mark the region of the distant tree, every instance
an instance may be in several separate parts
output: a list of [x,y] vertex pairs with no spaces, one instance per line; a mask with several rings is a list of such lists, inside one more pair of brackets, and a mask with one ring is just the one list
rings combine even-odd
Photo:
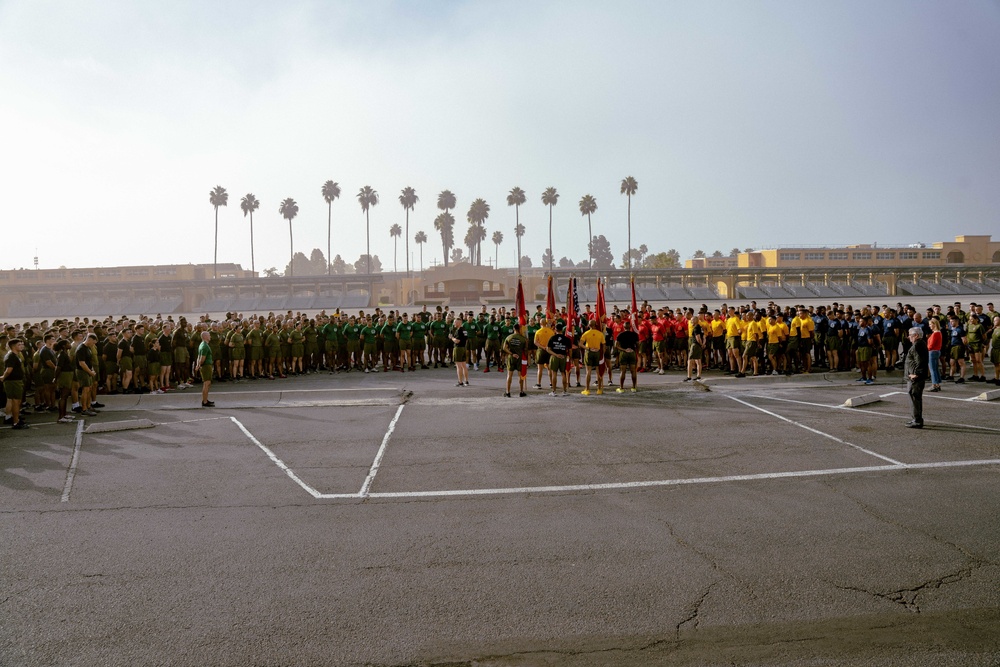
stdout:
[[606,269],[614,268],[614,260],[610,245],[604,235],[593,237],[593,239],[588,248],[591,258],[591,268]]
[[[509,206],[515,206],[515,233],[517,240],[517,247],[518,257],[521,258],[521,242],[520,240],[524,233],[524,228],[519,222],[519,206],[526,202],[526,194],[521,188],[516,186],[509,191],[506,201]],[[518,275],[520,275],[520,262],[518,268]]]
[[264,276],[270,278],[277,276],[278,272],[276,267],[270,267],[263,270]]
[[699,249],[700,250],[696,250],[693,256],[695,258],[703,258],[705,257],[705,253],[704,251]]
[[359,274],[366,270],[373,274],[382,273],[382,265],[377,255],[375,256],[370,256],[366,254],[362,254],[354,264],[355,271]]
[[547,267],[551,268],[553,264],[552,253],[550,248],[547,248],[543,253],[541,260],[541,267],[543,268]]
[[[437,207],[444,212],[435,219],[435,229],[441,233],[445,267],[447,267],[449,258],[448,253],[454,244],[453,234],[454,218],[450,213],[451,209],[455,208],[456,204],[456,196],[449,190],[445,190],[438,194]],[[448,221],[441,215],[447,215],[450,220],[450,224],[444,224]],[[439,227],[439,221],[442,221]]]
[[467,230],[467,232],[463,240],[464,246],[469,249],[470,263],[475,256],[476,240],[476,231],[477,227],[475,224],[471,224]]
[[[478,261],[478,265],[481,265],[481,243],[486,239],[487,233],[486,228],[480,225],[471,225],[469,231],[475,252]],[[470,258],[472,253],[470,248]]]
[[[370,245],[370,222],[369,209],[379,203],[379,194],[370,186],[366,185],[361,188],[356,196],[366,218],[366,256],[371,260]],[[368,266],[368,274],[372,273],[372,267]]]
[[[582,215],[586,215],[588,219],[588,239],[593,239],[591,220],[591,216],[597,209],[596,199],[587,193],[579,202],[579,209]],[[589,252],[589,267],[593,269],[593,254]],[[588,249],[592,244],[588,243]]]
[[448,266],[449,251],[454,247],[454,228],[455,220],[453,215],[450,212],[446,211],[437,216],[434,221],[434,227],[440,234],[442,239],[444,260],[445,266]]
[[292,257],[290,263],[285,266],[285,276],[293,276],[297,274],[301,276],[310,275],[311,271],[311,267],[310,260],[301,252],[295,252]]
[[[289,269],[294,269],[294,250],[292,230],[292,221],[297,215],[299,208],[296,202],[291,198],[287,198],[279,205],[279,212],[284,218],[288,220],[290,239],[290,258]],[[294,273],[287,273],[290,277],[294,277]]]
[[[325,202],[328,204],[328,240],[327,257],[329,257],[331,252],[331,233],[332,211],[332,202],[340,197],[341,191],[338,183],[328,179],[321,188],[321,192]],[[329,274],[331,267],[327,266],[327,274]]]
[[[398,238],[402,233],[402,228],[397,224],[393,224],[390,229],[390,235],[394,241],[394,273],[397,272],[397,264],[396,262]],[[408,260],[407,263],[408,266]]]
[[[542,193],[542,203],[549,207],[549,240],[550,260],[551,260],[552,254],[551,250],[553,246],[552,241],[552,207],[557,204],[559,196],[555,187],[549,187]],[[550,263],[549,269],[552,270],[551,261]]]
[[408,248],[409,238],[409,231],[408,220],[409,212],[414,209],[415,204],[419,202],[419,199],[415,192],[414,188],[407,186],[400,192],[399,201],[403,207],[406,215],[405,229],[406,239],[405,245],[406,261],[406,271],[409,275],[409,252]]
[[340,254],[337,254],[331,263],[332,273],[340,275],[347,273],[348,264],[343,260]]
[[591,264],[591,262],[588,258],[588,260],[583,260],[575,265],[578,268],[589,268]]
[[227,206],[228,200],[228,192],[221,186],[216,186],[210,193],[210,204],[215,208],[215,249],[213,263],[213,271],[214,279],[217,279],[217,258],[218,236],[218,210],[220,206]]
[[499,246],[503,241],[504,237],[502,232],[498,230],[493,233],[492,237],[492,241],[495,246],[495,257],[494,268],[498,268],[498,254]]
[[753,252],[753,248],[745,248],[743,252],[745,253],[749,253]]
[[328,274],[330,269],[322,250],[318,248],[314,248],[310,254],[308,270],[304,274],[311,275],[321,275]]
[[420,269],[423,273],[422,252],[422,248],[423,244],[427,242],[427,237],[426,233],[422,231],[418,231],[415,236],[414,240],[418,245],[420,253]]
[[460,263],[466,261],[466,259],[463,255],[463,252],[462,248],[453,248],[451,252],[451,260],[455,263]]
[[655,269],[664,268],[678,268],[680,265],[680,255],[675,249],[671,249],[666,252],[663,252],[647,256],[644,260],[643,264],[644,268],[651,268]]
[[730,250],[729,257],[733,258],[737,257],[740,253],[740,252],[739,248],[735,247]]
[[641,265],[643,259],[648,253],[648,247],[644,244],[639,245],[639,261]]
[[623,254],[621,264],[621,268],[626,269],[634,265],[641,265],[642,254],[639,249],[632,249],[628,252]]
[[470,262],[481,266],[481,241],[486,238],[486,231],[484,226],[485,220],[489,218],[490,207],[486,201],[481,198],[477,198],[472,203],[467,214],[467,221],[481,229],[474,234],[477,240],[477,244],[475,248],[470,250]]
[[526,255],[520,258],[520,266],[527,268],[532,268],[532,261],[530,257]]
[[714,258],[722,258],[723,256],[722,252],[720,250],[716,250],[712,253],[711,257]]
[[[631,175],[621,181],[620,188],[620,193],[626,195],[628,200],[628,208],[627,227],[628,231],[627,244],[627,248],[632,249],[631,242],[630,209],[631,197],[636,193],[638,186],[637,182]],[[629,265],[627,268],[631,268],[631,253],[628,255]]]
[[253,212],[259,209],[260,203],[252,193],[249,193],[241,199],[241,208],[246,218],[249,214],[250,224],[251,256],[251,270],[255,273],[254,252],[253,229]]
[[570,258],[562,257],[559,261],[560,268],[571,268],[575,266],[574,262]]

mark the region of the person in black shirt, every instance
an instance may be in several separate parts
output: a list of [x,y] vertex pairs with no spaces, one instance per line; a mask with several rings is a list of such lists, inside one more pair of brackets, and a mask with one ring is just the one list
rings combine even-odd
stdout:
[[14,429],[23,429],[28,427],[21,414],[21,407],[24,391],[24,369],[21,355],[24,348],[24,342],[18,338],[12,338],[7,343],[9,350],[4,357],[4,369],[2,377],[2,382],[7,399],[6,404],[7,420],[12,423]]
[[620,371],[619,386],[616,390],[617,393],[623,393],[626,370],[630,372],[632,385],[631,390],[634,394],[637,390],[637,358],[636,354],[639,341],[638,334],[632,330],[632,325],[630,319],[624,319],[623,328],[615,340],[615,347],[618,352],[619,365]]
[[465,321],[463,316],[461,314],[455,319],[453,328],[449,337],[454,344],[453,357],[458,378],[458,382],[456,386],[469,386],[468,373],[468,351],[467,346],[469,337],[468,332],[464,326]]
[[569,367],[573,346],[572,339],[564,335],[565,325],[561,322],[557,322],[555,326],[555,333],[549,339],[546,346],[546,350],[549,355],[549,373],[552,391],[549,396],[557,396],[558,377],[563,378],[563,395],[568,394]]

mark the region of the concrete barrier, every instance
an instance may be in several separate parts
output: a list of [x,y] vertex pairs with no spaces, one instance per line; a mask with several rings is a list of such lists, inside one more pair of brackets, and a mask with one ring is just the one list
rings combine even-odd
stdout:
[[127,420],[111,422],[93,423],[89,423],[84,433],[95,433],[120,431],[149,428],[154,428],[154,423],[147,419],[137,419],[133,420]]
[[979,401],[987,401],[1000,400],[1000,389],[983,392],[982,394],[981,394],[972,398],[972,400]]
[[842,405],[845,407],[858,407],[874,403],[880,402],[882,399],[879,394],[872,393],[850,398]]

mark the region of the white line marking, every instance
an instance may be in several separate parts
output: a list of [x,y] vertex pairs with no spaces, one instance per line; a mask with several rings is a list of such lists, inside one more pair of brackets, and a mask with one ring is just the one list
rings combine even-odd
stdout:
[[[270,390],[248,389],[245,391],[212,391],[212,396],[224,395],[257,394],[309,393],[336,392],[370,392],[393,391],[402,391],[402,389],[397,387],[374,387],[370,388],[326,388],[304,389],[278,389]],[[183,395],[172,391],[170,395]],[[193,393],[189,395],[197,395]]]
[[370,488],[378,471],[380,464],[385,452],[387,445],[405,405],[406,404],[400,404],[395,415],[391,421],[382,441],[381,445],[374,460],[368,475],[363,484],[357,496],[362,497],[368,497]]
[[165,422],[154,422],[154,424],[159,425],[164,425],[179,424],[199,422],[219,420],[229,420],[231,417],[212,417],[195,419],[185,420],[180,420]]
[[[817,407],[822,407],[830,409],[841,410],[855,411],[860,409],[847,408],[842,405],[830,405],[764,395],[751,394],[747,396],[768,400],[771,400]],[[995,428],[968,424],[938,421],[926,422],[929,424],[960,427],[993,432],[1000,432],[1000,428]],[[861,411],[866,415],[872,415],[888,417],[898,419],[910,419],[910,415],[900,415],[873,410],[865,408]],[[904,394],[904,392],[898,392],[897,393]],[[966,402],[964,399],[960,402]]]
[[843,440],[832,435],[818,430],[795,421],[783,416],[747,402],[735,397],[727,395],[726,397],[731,399],[744,405],[814,433],[856,449],[860,451],[898,466],[906,466],[906,464],[875,452],[860,446]]
[[77,422],[77,427],[74,446],[74,450],[63,491],[61,502],[67,502],[69,501],[76,470],[78,464],[81,447],[85,420],[82,419]]
[[[814,477],[845,474],[942,468],[1000,465],[1000,459],[952,461],[916,464],[905,464],[767,473],[711,477],[618,483],[581,484],[577,485],[452,490],[396,492],[375,492],[368,494],[367,498],[414,498],[555,493],[579,491],[616,490],[730,482]],[[358,494],[318,494],[318,499],[346,499],[357,498]]]
[[263,444],[238,420],[234,417],[230,417],[231,421],[239,427],[248,438],[252,442],[256,445],[283,471],[302,488],[315,498],[320,498],[321,494],[303,481],[289,468],[267,447]]

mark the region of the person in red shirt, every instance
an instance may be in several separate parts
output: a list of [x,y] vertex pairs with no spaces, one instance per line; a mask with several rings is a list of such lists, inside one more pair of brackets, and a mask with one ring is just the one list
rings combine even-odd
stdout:
[[652,367],[651,354],[652,345],[651,340],[652,330],[648,312],[644,312],[638,322],[639,352],[638,363],[639,365],[638,372],[646,372]]
[[673,351],[677,366],[684,370],[687,366],[687,351],[689,335],[688,330],[689,321],[685,314],[681,309],[677,309],[673,324],[674,340]]
[[658,367],[658,374],[664,374],[666,363],[666,353],[664,345],[666,332],[668,326],[662,312],[658,317],[650,322],[653,354]]

